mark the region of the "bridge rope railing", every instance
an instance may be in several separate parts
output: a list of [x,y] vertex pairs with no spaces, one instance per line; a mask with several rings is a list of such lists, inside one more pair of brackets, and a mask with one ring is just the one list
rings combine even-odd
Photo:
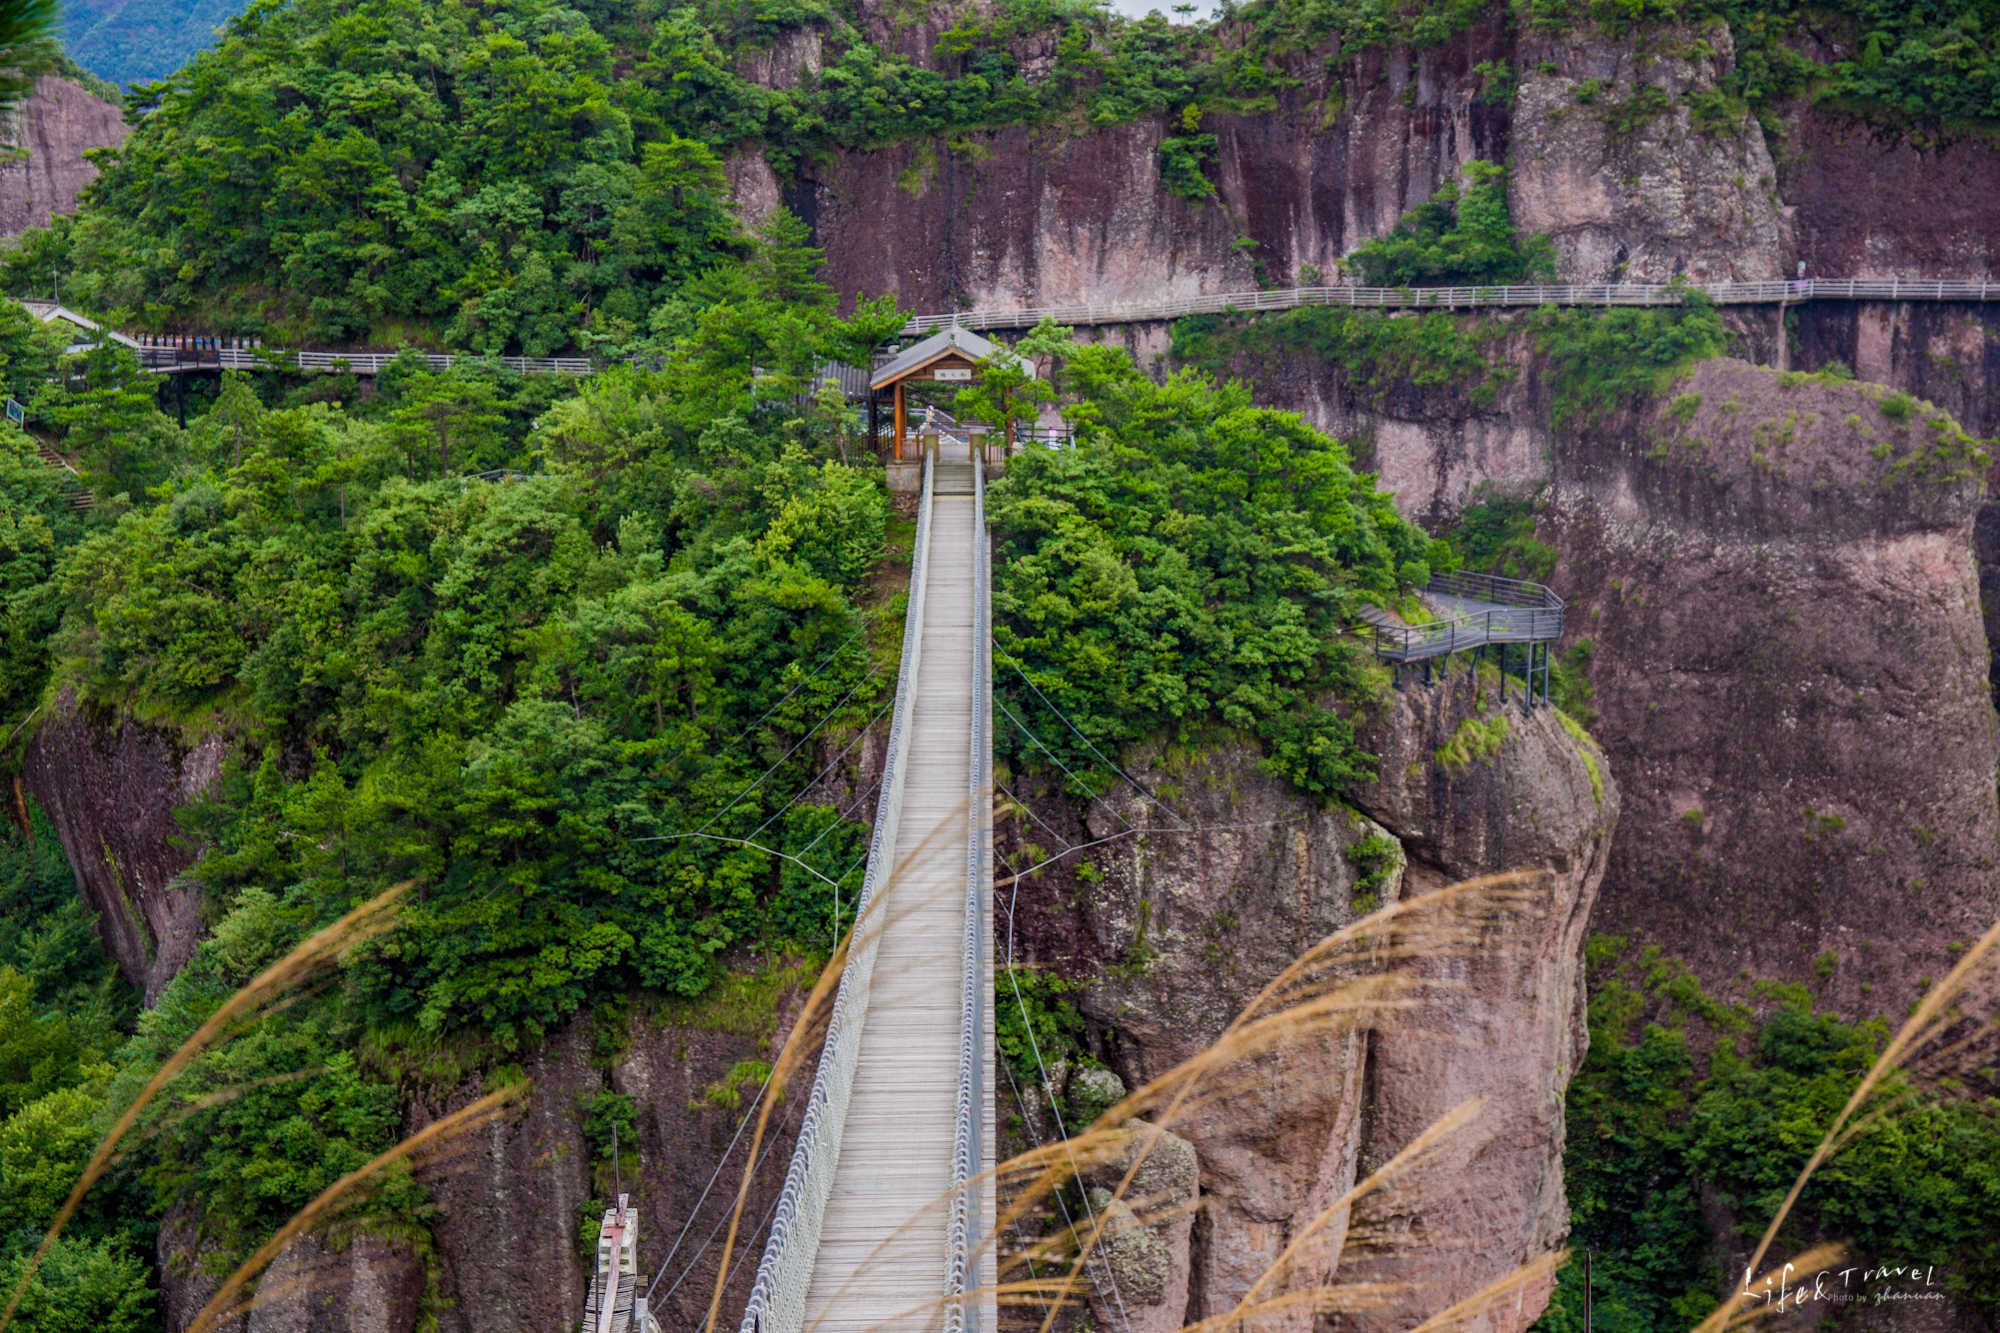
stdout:
[[1702,292],[1719,304],[1789,304],[1812,300],[1973,301],[2000,300],[2000,282],[1972,281],[1809,279],[1754,282],[1651,284],[1483,285],[1427,288],[1388,288],[1325,286],[1227,293],[1159,301],[977,310],[913,317],[902,331],[906,336],[955,326],[972,329],[1032,327],[1046,318],[1060,325],[1089,325],[1160,321],[1200,314],[1280,310],[1311,306],[1458,309],[1480,307],[1560,305],[1591,306],[1658,306],[1682,304],[1690,292]]
[[947,1252],[945,1333],[978,1333],[977,1304],[968,1309],[967,1290],[982,1285],[970,1269],[982,1251],[978,1234],[985,1101],[983,1084],[985,1009],[991,989],[986,973],[984,928],[990,877],[985,856],[991,816],[989,706],[991,683],[989,570],[984,518],[984,468],[975,463],[973,502],[973,630],[974,660],[970,739],[968,827],[962,951],[961,1027]]
[[879,802],[848,955],[834,999],[828,1029],[784,1185],[775,1208],[766,1244],[740,1325],[740,1333],[803,1333],[806,1297],[818,1251],[821,1228],[834,1181],[861,1048],[863,1027],[885,915],[869,910],[892,876],[910,744],[921,645],[933,495],[933,464],[926,459],[912,563],[905,633]]

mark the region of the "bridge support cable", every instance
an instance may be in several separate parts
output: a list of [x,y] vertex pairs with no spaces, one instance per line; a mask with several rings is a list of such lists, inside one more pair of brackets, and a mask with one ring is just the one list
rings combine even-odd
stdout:
[[[691,1254],[674,1282],[657,1301],[653,1301],[653,1292],[663,1278],[673,1252],[669,1253],[668,1260],[663,1262],[646,1293],[646,1298],[655,1311],[667,1304],[686,1281],[699,1269],[702,1258],[710,1250],[733,1216],[733,1207],[725,1207],[708,1234]],[[788,1106],[777,1122],[775,1131],[752,1167],[752,1174],[762,1171],[791,1122],[792,1107]],[[768,1222],[772,1209],[768,1209],[763,1219],[751,1234],[752,1239]],[[757,1112],[754,1102],[746,1112],[742,1125],[747,1125]],[[687,1226],[691,1226],[698,1214],[701,1205],[698,1201],[695,1212],[690,1214]],[[739,1256],[737,1264],[732,1267],[730,1281],[741,1266],[743,1256]],[[744,1257],[752,1251],[746,1243]],[[684,1226],[682,1237],[687,1233]],[[680,1242],[677,1238],[676,1250]],[[773,1209],[777,1202],[774,1198]]]
[[967,1302],[968,1289],[991,1293],[998,1268],[994,1247],[979,1240],[994,1235],[994,1196],[990,1181],[983,1179],[994,1164],[996,1150],[991,1113],[994,1053],[987,1009],[993,989],[991,976],[992,738],[990,587],[990,551],[984,522],[984,470],[974,461],[972,519],[972,688],[968,767],[968,827],[961,955],[960,1046],[954,1134],[951,1218],[948,1235],[946,1333],[975,1333],[995,1327],[994,1300],[990,1294]]
[[[1023,668],[1017,658],[1007,655],[1007,663],[1049,710],[1069,728],[1092,754],[1143,796],[1185,827],[1192,827],[1185,819],[1162,802],[1106,756],[1076,725],[1049,700]],[[1052,752],[1029,731],[1030,738],[1053,758]]]
[[[1035,1036],[1034,1023],[1025,1005],[1015,968],[1014,921],[1020,881],[1026,874],[1013,874],[1011,878],[1006,957],[1007,974],[1036,1064],[1043,1095],[1059,1136],[1067,1143],[1070,1136],[1061,1114],[1060,1101]],[[1095,1246],[1085,1266],[1101,1292],[1108,1289],[1118,1312],[1118,1333],[1130,1328],[1130,1319],[1114,1275]],[[1060,1189],[1052,1195],[1071,1234],[1099,1236],[1100,1226],[1087,1189],[1078,1191],[1088,1227],[1080,1233]],[[1038,1149],[1043,1145],[1010,1067],[1006,1074],[1022,1115],[1022,1124]],[[1072,1174],[1081,1182],[1081,1172],[1072,1153],[1068,1153]],[[1045,1316],[1048,1307],[1044,1296]]]
[[832,1005],[828,1029],[791,1162],[741,1324],[741,1333],[804,1333],[807,1297],[817,1261],[828,1202],[834,1186],[861,1047],[874,970],[887,916],[880,903],[893,874],[913,729],[913,704],[921,663],[932,522],[934,463],[926,458],[912,565],[902,656],[878,805],[849,954]]

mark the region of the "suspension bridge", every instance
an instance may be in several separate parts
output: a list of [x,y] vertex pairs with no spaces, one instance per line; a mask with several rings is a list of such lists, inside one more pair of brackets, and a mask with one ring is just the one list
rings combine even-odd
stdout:
[[983,470],[963,443],[927,436],[903,650],[880,796],[853,937],[797,1142],[741,1325],[743,1333],[993,1330],[992,1195],[981,1184],[994,1159],[992,997],[990,607]]
[[[997,1328],[995,1229],[995,1056],[990,1012],[995,980],[990,575],[985,517],[985,467],[970,440],[930,428],[921,435],[922,474],[900,670],[854,933],[781,1194],[757,1232],[769,1229],[738,1333],[990,1333]],[[1562,630],[1562,601],[1542,585],[1485,576],[1435,576],[1422,598],[1437,619],[1412,623],[1382,612],[1360,628],[1384,657],[1402,666],[1496,645],[1527,645],[1526,707],[1536,698],[1533,650],[1541,648],[1542,697],[1546,698],[1547,646]],[[622,1248],[637,1229],[623,1202],[604,1218],[599,1267],[581,1333],[657,1333],[630,1313],[646,1300],[620,1290]],[[1109,1268],[1092,1267],[1090,1281],[1116,1290]],[[1044,1067],[1042,1095],[1058,1095]]]

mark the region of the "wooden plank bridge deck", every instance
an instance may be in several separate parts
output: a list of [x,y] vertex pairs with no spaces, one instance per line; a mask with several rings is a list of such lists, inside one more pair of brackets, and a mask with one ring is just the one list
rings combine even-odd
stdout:
[[991,924],[989,618],[981,484],[963,444],[944,442],[923,498],[905,649],[883,799],[869,868],[870,890],[809,1102],[810,1129],[802,1134],[742,1328],[758,1333],[992,1333],[997,1308],[991,1294],[952,1299],[993,1283],[993,1190],[978,1181],[994,1160]]
[[883,907],[886,915],[843,1144],[807,1300],[807,1327],[826,1333],[914,1333],[941,1328],[947,1266],[945,1205],[951,1186],[960,1041],[961,939],[965,898],[973,679],[973,498],[969,495],[937,495],[934,501],[921,663],[906,790],[895,856],[898,869]]

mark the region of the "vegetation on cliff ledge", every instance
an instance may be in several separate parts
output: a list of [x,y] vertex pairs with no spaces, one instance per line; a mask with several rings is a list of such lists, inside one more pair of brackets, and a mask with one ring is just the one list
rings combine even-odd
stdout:
[[[1759,984],[1751,989],[1761,1011],[1711,998],[1681,965],[1655,947],[1631,950],[1620,936],[1598,936],[1588,944],[1590,1051],[1568,1092],[1565,1181],[1572,1213],[1571,1246],[1594,1251],[1595,1329],[1619,1333],[1690,1327],[1716,1306],[1719,1293],[1742,1279],[1732,1244],[1762,1233],[1812,1150],[1890,1037],[1887,1021],[1850,1022],[1818,1010],[1806,986]],[[1783,1242],[1794,1251],[1828,1235],[1852,1244],[1845,1266],[1916,1265],[1941,1289],[1985,1313],[2000,1307],[2000,1101],[1973,1096],[1953,1078],[1912,1082],[1897,1074],[1879,1094],[1896,1113],[1879,1117],[1813,1175],[1787,1223]],[[1584,1327],[1581,1263],[1570,1264],[1538,1333],[1577,1333]],[[1863,1301],[1870,1285],[1855,1271],[1842,1285]]]
[[[1255,407],[1241,384],[1217,386],[1201,372],[1185,369],[1156,384],[1121,349],[1078,348],[1067,370],[1078,401],[1064,410],[1080,436],[1075,450],[1028,453],[992,490],[996,688],[1001,699],[1071,771],[1101,770],[1127,743],[1154,734],[1182,742],[1219,727],[1257,736],[1269,770],[1326,800],[1373,771],[1335,702],[1350,706],[1370,693],[1343,627],[1363,601],[1388,602],[1428,580],[1433,562],[1448,563],[1448,550],[1401,517],[1370,475],[1353,471],[1345,448],[1291,414]],[[1013,726],[1001,724],[996,741],[1018,767],[1036,764],[1038,747]]]

